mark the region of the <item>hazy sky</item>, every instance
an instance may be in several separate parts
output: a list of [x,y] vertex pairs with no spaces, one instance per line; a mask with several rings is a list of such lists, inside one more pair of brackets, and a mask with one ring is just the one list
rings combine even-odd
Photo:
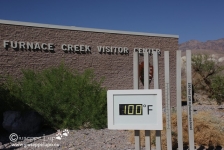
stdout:
[[142,32],[179,35],[179,44],[190,40],[198,40],[204,42],[208,40],[215,40],[220,38],[224,38],[224,0],[0,0],[0,19],[19,21],[40,23],[61,25],[93,28]]

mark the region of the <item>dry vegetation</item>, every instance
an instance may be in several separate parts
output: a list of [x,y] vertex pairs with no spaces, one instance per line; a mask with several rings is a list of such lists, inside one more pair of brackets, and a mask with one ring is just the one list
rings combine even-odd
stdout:
[[[207,146],[205,147],[212,146],[223,146],[224,140],[224,122],[222,119],[218,118],[211,113],[213,112],[207,112],[203,111],[205,112],[198,112],[198,113],[194,115],[194,125],[195,145],[198,146]],[[171,119],[172,133],[172,144],[173,148],[177,148],[178,146],[177,140],[178,136],[177,131],[177,118],[176,113],[173,112],[172,115]],[[187,146],[189,144],[188,141],[188,124],[187,113],[183,112],[182,116],[183,124],[183,144]],[[167,140],[166,133],[166,120],[164,115],[163,120],[163,124],[164,130],[161,131],[162,146],[164,150],[166,149],[166,138]],[[155,145],[155,131],[151,131],[151,137],[152,145]],[[144,146],[145,142],[144,135],[144,131],[141,131],[141,145]],[[134,145],[134,132],[130,130],[130,140]]]
[[[224,69],[224,62],[220,60],[221,56],[222,55],[215,54],[211,54],[209,55],[205,53],[196,53],[192,55],[192,81],[193,85],[194,93],[205,96],[206,95],[208,99],[206,100],[211,101],[216,101],[216,103],[220,105],[224,100],[224,95],[223,91],[224,85],[224,75],[223,77]],[[184,55],[182,58],[182,83],[181,81],[182,87],[182,101],[186,101],[186,58]],[[222,60],[224,59],[222,56]]]

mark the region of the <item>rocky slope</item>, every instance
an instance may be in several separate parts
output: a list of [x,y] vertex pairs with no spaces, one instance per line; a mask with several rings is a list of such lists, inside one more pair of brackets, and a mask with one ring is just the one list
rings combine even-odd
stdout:
[[181,44],[179,44],[179,49],[181,50],[185,50],[189,49],[194,50],[213,50],[221,52],[224,52],[224,38],[216,40],[209,40],[205,42],[201,42],[196,40],[191,40]]

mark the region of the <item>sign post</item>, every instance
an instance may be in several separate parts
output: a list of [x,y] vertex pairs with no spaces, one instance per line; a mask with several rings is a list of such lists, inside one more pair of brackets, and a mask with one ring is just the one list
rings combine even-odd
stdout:
[[164,58],[165,58],[164,62],[165,72],[165,100],[166,108],[165,106],[166,110],[166,128],[167,144],[167,150],[172,150],[172,144],[171,127],[171,119],[170,102],[170,78],[169,69],[170,71],[169,62],[169,51],[165,51],[164,54]]
[[[137,89],[136,90],[139,88],[139,84],[138,71],[139,70],[138,66],[139,68],[138,63],[139,61],[138,52],[133,52],[133,89]],[[134,132],[135,136],[135,150],[140,150],[141,145],[139,144],[141,144],[140,141],[140,132],[139,130],[135,130]]]
[[[144,52],[144,89],[149,89],[149,56],[148,52]],[[145,149],[147,150],[151,150],[151,139],[150,130],[145,130]]]
[[182,123],[182,111],[181,100],[182,102],[181,95],[181,50],[177,50],[176,55],[176,97],[177,113],[177,123],[178,131],[177,129],[178,133],[178,149],[182,150],[183,148],[183,140]]
[[189,148],[190,150],[194,150],[194,134],[193,117],[193,107],[192,102],[193,104],[192,99],[192,77],[191,72],[192,74],[191,67],[191,50],[187,50],[186,53],[186,59],[187,57],[186,61],[187,65],[186,63],[187,71],[187,95],[188,111],[188,123],[189,139]]
[[[159,71],[158,66],[159,68],[158,63],[158,53],[157,51],[153,51],[153,60],[154,72],[154,76],[153,74],[154,78],[154,89],[159,89]],[[156,130],[156,150],[161,150],[161,132],[160,130]]]

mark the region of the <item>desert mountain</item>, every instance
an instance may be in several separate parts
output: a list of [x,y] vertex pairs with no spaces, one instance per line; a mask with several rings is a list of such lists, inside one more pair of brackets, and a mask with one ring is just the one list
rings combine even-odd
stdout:
[[192,52],[192,54],[205,54],[209,55],[210,58],[209,59],[214,61],[217,62],[222,63],[224,66],[224,38],[216,40],[210,40],[205,42],[201,42],[196,40],[191,40],[181,44],[179,44],[179,49],[182,50],[182,65],[185,65],[183,64],[186,60],[186,50],[191,50]]
[[188,49],[193,50],[213,50],[219,52],[224,52],[224,38],[216,40],[209,40],[205,42],[201,42],[196,40],[191,40],[181,44],[179,44],[179,49],[184,51]]

